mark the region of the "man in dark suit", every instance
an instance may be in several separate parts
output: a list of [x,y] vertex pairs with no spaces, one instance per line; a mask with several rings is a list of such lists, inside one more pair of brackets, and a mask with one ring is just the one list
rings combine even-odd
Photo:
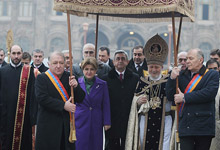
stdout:
[[141,46],[136,46],[132,49],[133,57],[129,62],[128,67],[129,68],[134,72],[140,75],[139,76],[139,77],[143,76],[143,70],[147,70],[147,68],[148,70],[147,65],[143,51],[143,47]]
[[109,65],[112,69],[114,67],[112,59],[110,59],[110,49],[107,47],[100,47],[99,49],[99,53],[98,58],[99,60],[107,65]]
[[134,73],[129,69],[127,67],[128,61],[128,57],[127,53],[123,50],[116,50],[114,56],[114,61],[113,59],[114,65],[115,67],[107,74],[109,75],[104,76],[104,80],[106,80],[108,85],[110,99],[111,117],[111,123],[112,123],[111,127],[107,132],[107,137],[109,140],[109,147],[106,148],[109,150],[124,150],[125,146],[125,141],[127,129],[128,120],[131,106],[137,82],[138,82],[139,76],[135,73]]
[[33,49],[32,55],[33,63],[30,65],[35,68],[37,68],[42,74],[42,72],[46,72],[48,70],[48,66],[47,68],[43,63],[44,57],[44,52],[43,51],[39,49],[35,49],[34,51]]
[[2,67],[6,65],[8,64],[4,61],[5,55],[5,54],[4,50],[0,48],[0,67]]
[[[178,67],[174,67],[168,80],[166,87],[166,92],[168,100],[173,100],[176,104],[180,104],[179,111],[179,130],[180,144],[181,150],[193,150],[197,149],[202,150],[209,150],[212,139],[215,135],[215,97],[217,93],[219,84],[218,72],[214,70],[207,70],[203,64],[204,59],[204,55],[200,49],[191,49],[187,54],[187,69],[180,72],[180,70]],[[178,90],[178,94],[176,94],[176,79],[178,75],[179,86]]]

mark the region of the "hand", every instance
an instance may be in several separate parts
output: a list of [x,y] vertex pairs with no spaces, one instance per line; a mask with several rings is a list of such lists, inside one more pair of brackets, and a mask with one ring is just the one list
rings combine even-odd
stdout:
[[147,102],[147,98],[146,95],[142,95],[144,96],[139,97],[137,101],[138,106],[139,105],[143,105],[142,104]]
[[174,95],[174,100],[176,105],[177,104],[184,102],[183,101],[184,94],[181,92],[179,88],[178,87],[178,91],[179,93]]
[[70,76],[69,79],[69,85],[74,88],[76,88],[78,86],[78,82],[76,81],[75,76]]
[[67,101],[65,102],[64,109],[69,112],[75,113],[76,107],[76,105],[72,103],[71,104],[72,97]]
[[106,131],[112,127],[109,125],[105,125],[104,127],[105,131]]
[[172,70],[170,78],[172,79],[176,79],[177,77],[178,76],[179,76],[180,69],[178,67],[174,67]]

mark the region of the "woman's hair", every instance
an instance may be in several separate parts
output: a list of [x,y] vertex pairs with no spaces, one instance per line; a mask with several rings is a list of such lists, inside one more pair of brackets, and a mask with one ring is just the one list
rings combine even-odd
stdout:
[[83,69],[88,65],[92,65],[96,71],[98,69],[98,65],[97,60],[93,57],[88,57],[84,59],[81,65],[82,70]]

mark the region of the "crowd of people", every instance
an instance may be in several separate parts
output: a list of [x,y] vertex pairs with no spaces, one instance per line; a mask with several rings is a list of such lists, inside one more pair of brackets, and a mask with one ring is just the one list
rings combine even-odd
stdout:
[[[132,58],[129,60],[127,52],[123,50],[116,50],[111,60],[110,55],[110,49],[107,47],[100,47],[98,51],[98,55],[96,60],[95,53],[95,46],[90,43],[85,44],[82,50],[83,56],[82,62],[70,66],[72,60],[70,59],[68,50],[58,51],[52,52],[48,58],[48,67],[43,63],[44,57],[44,51],[40,49],[33,50],[31,54],[24,52],[19,45],[13,45],[10,50],[10,63],[4,62],[5,52],[0,48],[0,150],[34,150],[47,150],[51,149],[56,150],[158,150],[174,150],[173,141],[175,139],[174,130],[178,129],[181,150],[214,150],[220,149],[219,134],[220,134],[219,107],[220,92],[219,88],[220,54],[220,49],[215,49],[210,51],[210,58],[204,66],[204,56],[202,50],[195,48],[191,49],[187,52],[183,51],[178,54],[178,66],[174,66],[169,70],[164,70],[168,52],[168,48],[167,44],[158,34],[147,41],[145,46],[135,46],[132,50]],[[172,109],[175,105],[178,116],[177,117]],[[71,66],[73,70],[73,75],[69,75]],[[72,136],[76,136],[76,140],[72,141]]]

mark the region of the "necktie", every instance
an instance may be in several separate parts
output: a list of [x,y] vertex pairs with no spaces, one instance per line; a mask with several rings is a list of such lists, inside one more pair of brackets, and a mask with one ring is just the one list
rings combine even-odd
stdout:
[[137,70],[138,71],[140,67],[140,64],[138,64],[136,68]]
[[120,81],[124,80],[123,79],[123,74],[121,72],[119,77]]

